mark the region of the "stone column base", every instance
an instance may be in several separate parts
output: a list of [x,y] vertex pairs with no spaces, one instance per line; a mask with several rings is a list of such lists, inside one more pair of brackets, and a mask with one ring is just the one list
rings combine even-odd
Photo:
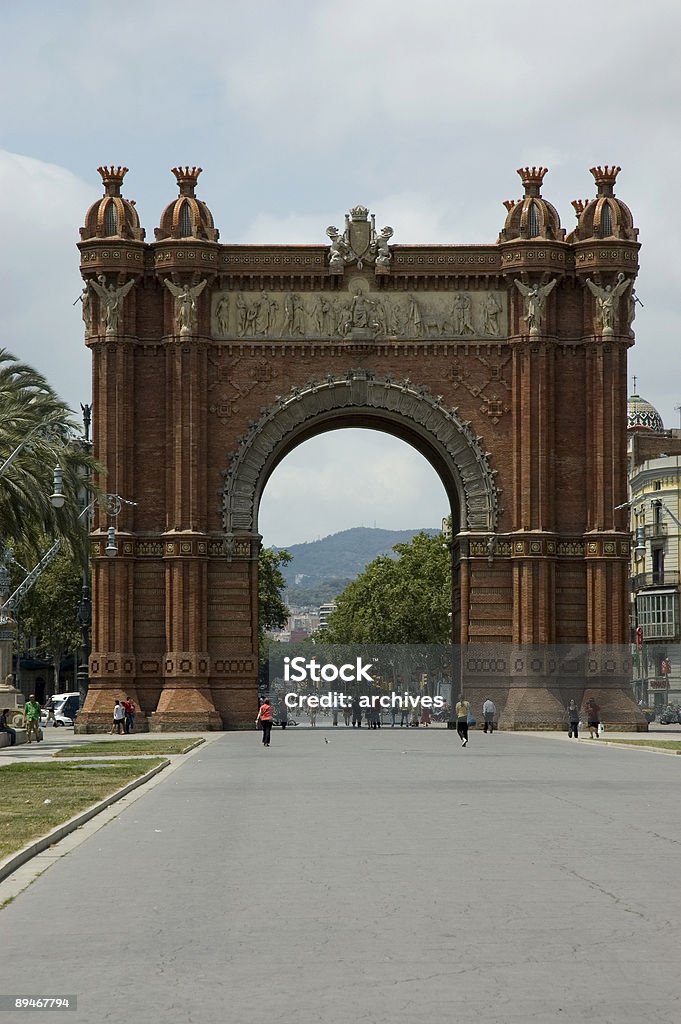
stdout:
[[174,682],[163,689],[156,711],[149,716],[149,732],[217,731],[222,729],[222,719],[212,703],[209,686],[203,681],[192,684],[188,681]]

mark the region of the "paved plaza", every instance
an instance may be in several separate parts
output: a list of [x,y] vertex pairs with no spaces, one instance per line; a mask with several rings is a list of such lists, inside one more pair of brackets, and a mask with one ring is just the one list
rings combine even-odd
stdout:
[[[565,735],[482,734],[475,729],[465,751],[451,730],[368,730],[299,728],[274,732],[271,749],[262,749],[257,732],[221,734],[189,757],[59,860],[0,912],[0,976],[4,993],[77,994],[79,1008],[65,1019],[71,1023],[260,1024],[411,1024],[452,1021],[510,1024],[595,1021],[607,1024],[679,1021],[681,923],[678,889],[681,824],[677,801],[681,757],[610,747],[588,738],[570,742]],[[0,1024],[34,1019],[35,1013],[1,1014]]]

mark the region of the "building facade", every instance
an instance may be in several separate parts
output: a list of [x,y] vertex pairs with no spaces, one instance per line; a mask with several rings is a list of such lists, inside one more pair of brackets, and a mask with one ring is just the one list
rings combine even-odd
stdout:
[[657,410],[638,395],[631,395],[628,404],[631,530],[634,540],[631,571],[632,599],[631,621],[634,647],[635,683],[638,699],[659,711],[668,704],[681,704],[681,584],[681,430],[665,430]]
[[593,167],[596,196],[574,201],[577,223],[568,235],[556,210],[541,194],[545,168],[521,168],[522,198],[506,201],[506,219],[497,241],[473,245],[400,245],[399,227],[376,229],[374,217],[361,205],[347,212],[342,230],[330,225],[323,244],[277,246],[222,244],[207,205],[195,195],[200,168],[174,168],[179,192],[162,213],[154,241],[147,242],[133,203],[121,195],[125,168],[100,168],[105,194],[88,211],[79,242],[86,342],[92,352],[95,454],[108,471],[102,487],[137,502],[123,507],[116,522],[115,559],[106,556],[108,517],[100,510],[93,531],[93,625],[90,687],[79,728],[92,731],[106,726],[114,700],[123,693],[137,699],[141,725],[154,729],[238,727],[252,722],[257,704],[259,502],[270,473],[294,446],[328,429],[360,425],[390,432],[420,450],[439,474],[452,505],[452,641],[463,648],[460,683],[471,696],[493,688],[502,725],[557,725],[569,696],[595,696],[616,722],[634,729],[642,719],[631,697],[628,638],[630,541],[626,511],[615,511],[627,496],[626,406],[627,350],[633,343],[633,288],[640,249],[631,211],[613,192],[619,167]]

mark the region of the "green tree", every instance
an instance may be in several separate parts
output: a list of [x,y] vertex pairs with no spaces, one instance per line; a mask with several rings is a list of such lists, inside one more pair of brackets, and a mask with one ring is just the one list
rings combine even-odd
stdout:
[[284,627],[288,619],[289,611],[282,597],[286,583],[280,567],[290,562],[292,557],[288,551],[269,548],[263,548],[260,553],[259,560],[259,617],[261,637],[266,629],[279,629]]
[[[60,537],[83,558],[87,536],[79,517],[81,506],[78,495],[91,488],[83,474],[96,468],[87,446],[74,438],[77,428],[71,412],[38,371],[20,362],[4,349],[0,348],[0,466],[5,466],[0,475],[0,548],[21,542],[33,565],[44,549],[45,537],[50,538],[48,546],[56,537]],[[56,510],[49,500],[53,490],[53,471],[58,463],[62,471],[65,500],[62,508]],[[8,466],[4,464],[16,453]]]
[[347,587],[337,599],[337,611],[330,616],[328,627],[320,636],[324,641],[337,644],[367,643],[384,644],[437,644],[451,642],[451,564],[450,553],[440,534],[433,537],[420,532],[408,543],[394,545],[396,560],[384,554],[371,562],[360,576]]
[[25,644],[31,638],[35,638],[35,650],[53,663],[56,687],[62,663],[67,656],[77,650],[82,641],[78,617],[82,588],[82,574],[76,559],[66,554],[59,554],[48,567],[30,592],[25,597],[20,607],[19,618],[21,636]]

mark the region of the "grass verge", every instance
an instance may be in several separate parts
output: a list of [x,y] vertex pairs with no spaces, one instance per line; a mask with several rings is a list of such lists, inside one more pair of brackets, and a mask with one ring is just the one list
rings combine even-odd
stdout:
[[202,737],[183,738],[135,739],[115,741],[95,741],[64,748],[54,754],[54,758],[95,757],[113,757],[145,754],[183,754],[204,741]]
[[45,835],[69,819],[163,762],[164,758],[122,761],[113,765],[73,761],[65,764],[43,763],[13,763],[0,767],[0,860],[19,850],[28,843]]
[[634,739],[608,739],[606,742],[616,744],[624,744],[630,746],[639,746],[645,748],[659,749],[681,751],[681,740]]

